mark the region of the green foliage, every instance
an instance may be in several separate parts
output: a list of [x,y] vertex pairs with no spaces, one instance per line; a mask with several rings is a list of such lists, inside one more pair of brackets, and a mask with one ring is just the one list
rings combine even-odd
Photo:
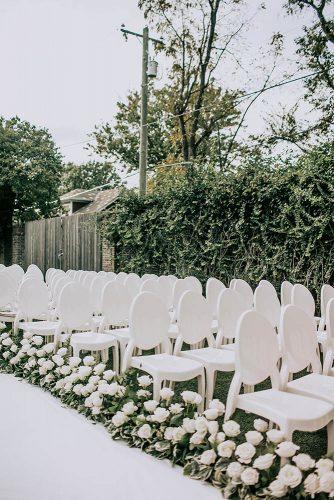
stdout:
[[302,282],[318,291],[322,283],[333,281],[334,258],[333,253],[333,218],[334,144],[320,146],[298,159],[283,163],[254,156],[238,169],[220,173],[210,169],[197,169],[185,176],[179,176],[174,184],[157,185],[152,193],[140,200],[135,192],[124,193],[102,224],[106,236],[115,247],[117,268],[126,271],[166,273],[174,273],[181,277],[192,273],[204,281],[210,276],[215,276],[227,283],[233,277],[246,278],[253,286],[262,278],[267,278],[277,286],[285,279]]
[[65,193],[78,188],[89,189],[109,183],[111,185],[106,188],[113,188],[121,185],[121,179],[116,170],[115,165],[110,162],[92,161],[88,161],[87,163],[81,164],[75,164],[71,162],[65,164],[62,179],[61,192]]
[[46,129],[40,129],[26,121],[22,121],[17,117],[7,120],[0,116],[0,205],[3,199],[10,217],[14,214],[20,220],[29,220],[42,217],[52,216],[59,207],[58,190],[62,167],[60,154],[56,147],[50,134]]

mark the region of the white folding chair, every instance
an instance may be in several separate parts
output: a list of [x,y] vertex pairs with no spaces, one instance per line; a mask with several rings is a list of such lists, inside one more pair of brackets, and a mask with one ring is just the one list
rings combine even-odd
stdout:
[[281,303],[282,307],[292,303],[292,294],[293,284],[290,282],[286,280],[282,282],[281,287]]
[[[159,400],[161,387],[164,381],[177,382],[186,381],[194,378],[198,378],[198,392],[201,394],[204,402],[204,370],[202,365],[196,361],[171,355],[171,346],[167,335],[170,318],[167,308],[159,297],[149,292],[142,292],[134,300],[131,307],[130,316],[130,340],[126,349],[122,366],[123,372],[132,367],[142,370],[150,374],[153,379],[153,400]],[[158,347],[162,350],[160,354],[136,356],[133,355],[135,349],[139,349],[142,351],[154,349]]]
[[251,287],[250,286],[245,280],[241,279],[235,279],[233,285],[233,289],[242,295],[247,303],[249,308],[253,308],[253,292]]
[[212,312],[212,324],[213,328],[215,328],[217,333],[218,327],[218,300],[221,292],[226,288],[224,284],[219,280],[211,276],[207,281],[206,286],[206,298],[208,302]]
[[199,288],[197,283],[190,280],[182,279],[178,279],[174,284],[173,289],[173,293],[172,310],[170,315],[171,319],[171,323],[169,327],[168,334],[170,339],[176,339],[179,333],[177,322],[178,318],[178,309],[180,300],[183,294],[187,291],[192,291],[200,295],[201,295],[201,289]]
[[242,295],[234,290],[227,288],[221,292],[218,302],[218,333],[216,339],[216,347],[230,350],[234,350],[235,346],[234,340],[236,336],[237,328],[239,320],[243,313],[250,308]]
[[261,284],[255,289],[254,296],[254,310],[266,317],[273,327],[277,329],[279,325],[281,312],[281,305],[274,287],[270,287],[266,285]]
[[334,298],[331,298],[327,304],[326,313],[326,347],[324,355],[323,368],[323,375],[329,375],[333,376],[334,374],[333,366],[334,358]]

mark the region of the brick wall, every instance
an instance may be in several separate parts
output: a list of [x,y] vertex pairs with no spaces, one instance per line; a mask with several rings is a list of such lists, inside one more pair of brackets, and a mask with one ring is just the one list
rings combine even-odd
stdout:
[[12,242],[12,263],[18,264],[23,267],[25,267],[25,225],[13,225]]
[[107,241],[103,239],[102,244],[102,270],[106,272],[109,272],[114,271],[115,267],[115,258],[114,247],[111,247]]

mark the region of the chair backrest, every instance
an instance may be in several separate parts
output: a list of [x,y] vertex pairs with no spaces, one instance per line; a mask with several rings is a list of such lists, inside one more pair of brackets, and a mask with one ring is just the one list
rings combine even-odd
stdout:
[[218,313],[218,299],[220,295],[221,292],[226,288],[224,284],[219,280],[213,277],[211,277],[207,280],[206,285],[206,298],[210,306],[211,310],[212,318],[216,320]]
[[109,282],[110,281],[117,279],[116,278],[116,273],[112,272],[107,272],[106,271],[105,276]]
[[172,303],[174,311],[175,319],[174,317],[175,320],[178,314],[178,307],[180,299],[184,292],[189,291],[193,291],[198,294],[201,295],[201,291],[199,289],[197,285],[194,286],[193,282],[185,279],[179,279],[174,283],[173,290],[173,298]]
[[186,282],[190,284],[192,290],[197,291],[202,294],[203,292],[202,284],[201,283],[198,278],[197,278],[194,276],[188,276],[184,278]]
[[0,270],[0,310],[8,307],[12,307],[16,301],[17,287],[15,281],[11,275],[8,272],[7,274],[6,269]]
[[63,287],[67,284],[72,282],[71,278],[67,275],[60,277],[55,284],[53,291],[53,297],[57,304],[59,297],[60,293]]
[[301,284],[297,284],[293,286],[292,293],[292,304],[297,306],[304,310],[312,319],[315,314],[315,302],[313,297],[311,293],[308,288]]
[[253,293],[252,289],[248,283],[244,280],[242,279],[235,279],[233,286],[233,289],[242,295],[247,302],[249,308],[253,308]]
[[328,341],[329,346],[333,349],[334,347],[334,298],[333,298],[328,301],[328,302],[326,310],[326,330]]
[[286,280],[282,282],[281,287],[281,305],[284,306],[285,306],[292,303],[292,294],[293,284],[290,282]]
[[128,324],[132,299],[124,285],[115,280],[106,283],[102,291],[101,312],[104,318],[104,325],[123,326]]
[[92,283],[94,279],[95,279],[97,275],[94,275],[89,273],[84,277],[82,281],[82,285],[89,291]]
[[194,345],[206,339],[210,347],[214,346],[214,338],[211,332],[211,324],[212,318],[210,305],[209,305],[207,300],[199,293],[192,291],[187,291],[182,296],[179,303],[178,326],[179,335],[175,347],[175,354],[178,354],[182,347],[183,342],[190,345]]
[[39,279],[40,281],[44,281],[44,277],[42,272],[38,267],[34,265],[30,265],[28,268],[26,273],[24,275],[32,278]]
[[167,306],[169,310],[172,306],[173,298],[173,285],[172,281],[169,276],[163,275],[158,278],[158,284],[160,288],[160,294],[163,299],[164,302]]
[[266,317],[273,327],[278,328],[280,319],[281,310],[281,306],[275,289],[266,285],[259,285],[256,289],[254,293],[254,309],[265,317]]
[[270,377],[277,383],[279,379],[277,364],[280,356],[277,335],[274,329],[268,320],[261,314],[256,311],[246,311],[240,319],[236,336],[235,359],[236,366],[235,370],[240,374],[241,382],[247,385],[255,385],[265,380]]
[[133,273],[130,273],[127,277],[124,282],[124,285],[132,299],[139,293],[140,288],[141,284],[141,280],[139,276]]
[[156,274],[146,273],[141,277],[141,281],[143,282],[150,279],[158,279],[158,276]]
[[159,296],[160,296],[160,288],[157,280],[155,279],[150,278],[143,281],[140,287],[140,293],[143,292],[149,292],[154,293]]
[[131,336],[134,346],[144,350],[148,350],[162,344],[166,352],[170,351],[170,344],[167,336],[170,322],[170,318],[167,308],[158,296],[149,292],[141,292],[134,300],[131,307],[129,324]]
[[310,365],[312,366],[312,372],[321,373],[321,364],[317,354],[317,342],[315,321],[311,318],[307,312],[295,305],[286,305],[283,310],[280,326],[280,335],[283,354],[282,359],[282,379],[284,384],[288,383],[289,373],[293,374],[301,371],[305,369]]
[[223,339],[234,339],[236,336],[238,323],[243,313],[249,309],[247,302],[241,294],[229,288],[225,288],[220,294],[218,302],[218,332],[216,340],[216,346],[219,347],[223,344]]
[[230,288],[234,290],[235,282],[236,282],[236,278],[232,278],[229,284],[229,288]]
[[328,284],[324,284],[321,289],[321,316],[325,321],[326,315],[327,305],[330,300],[330,299],[334,298],[334,287]]
[[49,297],[47,285],[39,279],[33,278],[26,278],[21,284],[18,291],[18,310],[20,314],[20,317],[30,320],[35,319],[41,319],[41,317],[48,315]]
[[46,272],[45,277],[45,281],[49,286],[49,284],[51,280],[51,278],[53,274],[56,270],[55,268],[49,268]]
[[116,276],[116,280],[121,283],[124,283],[126,278],[127,278],[128,274],[124,272],[120,271],[122,272],[119,272]]
[[281,385],[280,377],[277,366],[278,361],[280,356],[277,335],[273,327],[264,316],[253,310],[249,310],[242,315],[239,321],[236,338],[235,353],[235,374],[231,383],[227,399],[226,407],[225,420],[229,419],[234,412],[242,384],[253,386],[265,380],[270,376],[272,388],[279,389]]
[[170,279],[172,286],[174,285],[174,284],[178,279],[175,275],[169,274],[171,275],[168,275],[169,280]]
[[101,312],[102,300],[102,293],[105,286],[108,281],[106,275],[102,275],[98,274],[95,278],[94,276],[93,279],[90,285],[89,293],[90,293],[91,302],[93,309],[94,313],[99,313]]
[[93,309],[91,304],[90,297],[85,287],[75,282],[71,282],[64,286],[60,293],[58,304],[58,312],[63,328],[70,330],[90,329],[92,325]]
[[276,292],[276,290],[273,284],[269,281],[265,279],[264,279],[260,280],[258,287],[259,286],[263,286],[268,288],[271,289],[271,290]]
[[16,264],[14,264],[12,265],[7,267],[6,269],[12,276],[15,280],[16,282],[20,283],[21,279],[22,280],[25,273],[22,267]]

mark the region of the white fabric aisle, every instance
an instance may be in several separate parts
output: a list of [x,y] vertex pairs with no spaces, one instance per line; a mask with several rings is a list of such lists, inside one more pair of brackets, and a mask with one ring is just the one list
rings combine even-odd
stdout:
[[157,500],[186,500],[190,499],[213,500],[221,498],[220,493],[212,487],[183,476],[181,468],[173,467],[166,461],[162,462],[136,449],[130,449],[124,443],[113,441],[102,426],[94,425],[74,411],[62,407],[56,399],[39,389],[8,375],[0,374],[0,500]]

